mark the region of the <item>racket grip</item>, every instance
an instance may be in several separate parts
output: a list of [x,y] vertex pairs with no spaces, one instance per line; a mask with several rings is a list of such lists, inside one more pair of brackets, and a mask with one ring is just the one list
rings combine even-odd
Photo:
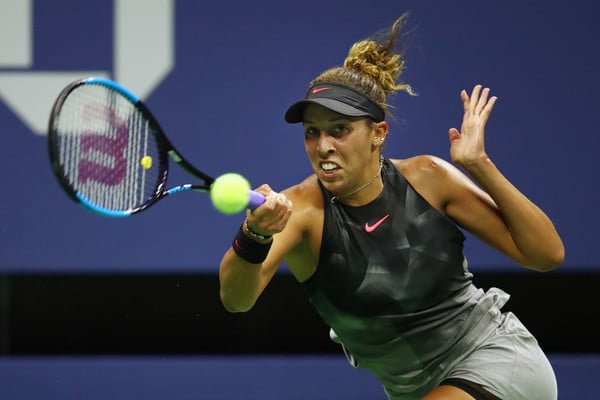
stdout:
[[256,209],[257,208],[265,202],[265,196],[260,193],[256,192],[252,190],[249,190],[249,202],[247,207],[252,210]]

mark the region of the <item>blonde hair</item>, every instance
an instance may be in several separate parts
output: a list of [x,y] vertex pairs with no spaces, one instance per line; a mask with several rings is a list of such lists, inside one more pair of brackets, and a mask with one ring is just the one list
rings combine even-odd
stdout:
[[399,80],[405,66],[404,49],[397,50],[397,40],[401,34],[409,14],[405,13],[397,19],[388,31],[373,36],[355,43],[351,47],[343,65],[331,68],[322,73],[310,83],[311,87],[320,83],[335,83],[347,86],[369,97],[378,103],[388,115],[388,95],[401,91],[416,95],[411,86]]

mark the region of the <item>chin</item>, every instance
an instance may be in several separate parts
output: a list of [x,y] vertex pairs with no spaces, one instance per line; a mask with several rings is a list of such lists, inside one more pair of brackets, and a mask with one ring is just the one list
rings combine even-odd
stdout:
[[335,196],[337,196],[339,192],[341,192],[342,191],[340,185],[335,182],[325,181],[323,179],[319,178],[320,181],[324,188],[330,193]]

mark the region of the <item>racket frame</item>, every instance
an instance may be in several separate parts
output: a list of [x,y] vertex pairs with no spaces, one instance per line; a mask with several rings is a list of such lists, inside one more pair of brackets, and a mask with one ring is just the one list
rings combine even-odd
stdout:
[[[201,171],[188,161],[173,145],[167,137],[157,120],[144,103],[132,92],[115,82],[105,78],[91,77],[71,82],[61,91],[53,105],[48,125],[48,150],[53,171],[63,189],[72,200],[82,205],[87,209],[104,216],[115,217],[127,217],[145,210],[163,198],[172,194],[184,191],[194,191],[209,192],[214,178]],[[99,85],[121,94],[139,111],[148,122],[157,143],[159,168],[158,184],[154,193],[150,198],[137,207],[127,210],[113,210],[98,206],[89,200],[75,189],[66,177],[57,152],[58,140],[55,127],[63,105],[70,94],[79,87],[85,85]],[[166,189],[169,167],[169,159],[178,165],[190,175],[199,180],[200,184],[185,184]]]

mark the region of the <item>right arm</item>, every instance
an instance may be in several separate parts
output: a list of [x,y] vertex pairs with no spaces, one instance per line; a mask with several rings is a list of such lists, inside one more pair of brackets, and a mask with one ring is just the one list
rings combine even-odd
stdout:
[[285,256],[301,238],[301,231],[293,228],[294,224],[288,224],[292,213],[292,204],[283,193],[275,193],[266,184],[255,190],[265,195],[266,199],[265,203],[253,211],[247,211],[247,221],[253,230],[264,235],[274,235],[273,237],[265,240],[255,239],[248,234],[245,222],[242,226],[245,239],[253,241],[261,245],[272,245],[265,260],[259,263],[252,263],[241,258],[231,247],[227,250],[221,262],[219,271],[220,289],[220,297],[223,305],[229,312],[244,312],[251,309],[262,292],[274,275]]

